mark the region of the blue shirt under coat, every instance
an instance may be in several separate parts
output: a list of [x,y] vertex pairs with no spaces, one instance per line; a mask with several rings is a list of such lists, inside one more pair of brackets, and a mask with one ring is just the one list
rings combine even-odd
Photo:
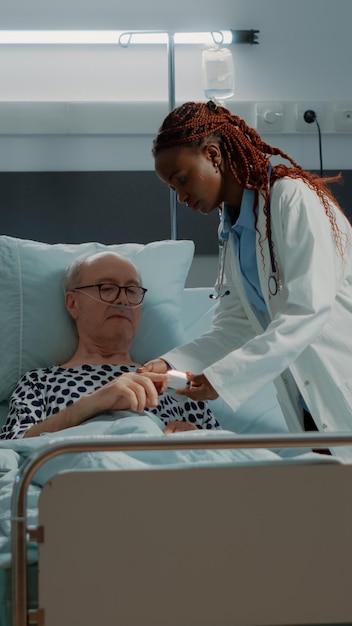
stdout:
[[241,272],[243,283],[248,299],[255,310],[267,313],[267,309],[260,286],[256,257],[256,238],[255,221],[253,209],[255,194],[254,190],[244,189],[241,204],[239,216],[233,225],[233,211],[229,205],[225,204],[221,214],[221,219],[219,227],[219,238],[225,241],[229,239],[229,233],[235,237],[236,243],[235,248]]

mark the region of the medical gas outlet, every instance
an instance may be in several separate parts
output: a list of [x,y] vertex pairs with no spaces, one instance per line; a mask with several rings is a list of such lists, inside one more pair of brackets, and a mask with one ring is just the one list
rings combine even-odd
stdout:
[[334,110],[334,120],[335,130],[338,132],[352,132],[352,102],[350,103],[344,103],[336,104]]
[[272,133],[273,132],[283,132],[283,108],[282,104],[278,103],[257,103],[255,107],[256,123],[256,128],[259,133],[266,132]]

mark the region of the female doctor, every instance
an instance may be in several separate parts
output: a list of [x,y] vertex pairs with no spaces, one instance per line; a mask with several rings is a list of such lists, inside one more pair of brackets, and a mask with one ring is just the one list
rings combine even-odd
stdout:
[[[277,385],[279,402],[290,430],[304,428],[303,413],[313,421],[311,428],[326,432],[352,430],[352,227],[326,185],[336,179],[322,179],[304,170],[282,151],[264,143],[260,136],[241,119],[211,101],[207,103],[185,103],[166,117],[153,144],[156,174],[171,188],[176,190],[180,202],[205,215],[216,209],[220,214],[219,238],[220,244],[219,274],[216,287],[218,301],[211,331],[189,344],[173,350],[147,365],[148,369],[165,371],[167,361],[177,368],[193,371],[189,386],[178,392],[196,400],[215,399],[219,394],[234,411],[272,380]],[[334,450],[341,457],[352,460],[352,447]],[[271,165],[271,156],[280,157],[278,165]]]

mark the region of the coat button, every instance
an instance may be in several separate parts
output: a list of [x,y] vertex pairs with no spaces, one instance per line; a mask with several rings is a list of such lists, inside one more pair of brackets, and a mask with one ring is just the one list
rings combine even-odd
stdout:
[[309,385],[310,383],[307,379],[304,383],[305,386]]
[[323,429],[326,429],[328,426],[326,423],[323,423]]

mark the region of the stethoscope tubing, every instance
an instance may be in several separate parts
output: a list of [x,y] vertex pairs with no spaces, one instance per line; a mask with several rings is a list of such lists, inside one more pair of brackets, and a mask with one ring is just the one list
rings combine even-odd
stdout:
[[[271,296],[276,296],[278,292],[282,289],[281,283],[278,278],[278,274],[273,247],[273,244],[271,228],[271,217],[270,200],[269,200],[267,209],[268,215],[268,225],[267,234],[271,267],[271,273],[268,279],[268,289]],[[228,241],[226,240],[219,240],[220,251],[218,278],[217,282],[218,288],[218,293],[209,295],[210,298],[216,300],[230,294],[230,290],[223,291],[223,287],[225,267],[225,263]]]
[[223,240],[219,240],[219,244],[221,252],[220,251],[219,265],[218,278],[217,282],[218,288],[218,294],[210,294],[209,297],[214,300],[216,300],[230,294],[230,290],[226,290],[223,294],[223,287],[225,267],[225,262],[228,242]]
[[268,280],[268,287],[269,293],[273,296],[277,295],[278,291],[282,289],[279,279],[277,278],[278,272],[276,264],[274,252],[273,248],[273,244],[271,228],[271,214],[270,199],[269,199],[267,208],[268,218],[268,225],[267,234],[269,250],[271,266],[271,274]]

